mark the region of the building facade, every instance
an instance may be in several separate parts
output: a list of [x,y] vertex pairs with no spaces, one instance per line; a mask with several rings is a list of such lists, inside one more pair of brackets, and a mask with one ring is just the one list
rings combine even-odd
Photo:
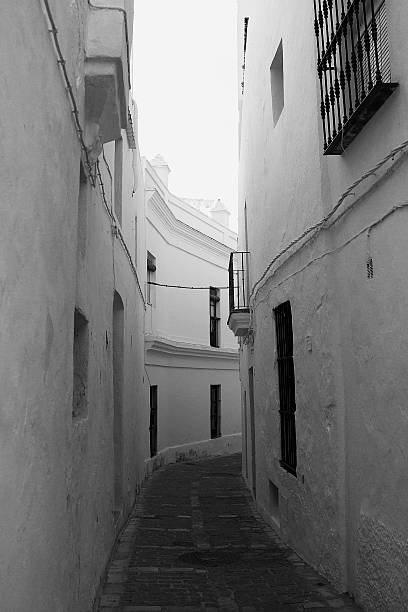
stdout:
[[186,200],[174,196],[168,189],[169,167],[160,155],[150,162],[145,161],[146,216],[147,281],[154,284],[147,285],[146,334],[146,369],[150,385],[151,415],[150,429],[151,455],[159,454],[160,458],[191,452],[198,454],[218,453],[240,449],[240,388],[238,374],[238,348],[237,341],[226,325],[228,314],[228,261],[231,252],[236,249],[237,235],[227,227],[228,212],[220,201]]
[[[407,334],[404,323],[408,296],[404,259],[407,228],[407,130],[405,126],[408,78],[406,29],[408,22],[408,8],[402,0],[335,2],[321,1],[293,3],[276,0],[238,1],[240,125],[239,232],[246,289],[242,294],[233,286],[229,325],[241,339],[240,359],[243,413],[243,469],[261,511],[278,528],[283,538],[338,587],[351,592],[366,611],[406,611],[408,598],[408,522],[406,512],[408,496],[405,444],[407,436]],[[240,277],[239,267],[232,270],[232,281]]]
[[[14,612],[31,609],[43,612],[68,612],[89,610],[117,534],[133,502],[144,473],[148,447],[148,388],[144,370],[144,301],[145,266],[138,267],[135,255],[135,216],[144,206],[142,167],[135,137],[136,115],[129,101],[129,61],[132,39],[133,3],[129,0],[64,2],[23,0],[17,3],[5,2],[1,9],[0,34],[2,86],[0,90],[1,128],[1,300],[0,505],[0,575],[1,609]],[[139,240],[144,240],[144,229],[138,224]]]

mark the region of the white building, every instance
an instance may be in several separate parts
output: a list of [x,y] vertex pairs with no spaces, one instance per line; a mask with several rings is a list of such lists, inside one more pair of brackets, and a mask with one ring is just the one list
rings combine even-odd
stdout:
[[239,66],[240,146],[240,250],[251,252],[245,256],[249,286],[245,301],[231,313],[230,326],[245,338],[241,347],[241,374],[243,394],[244,471],[260,508],[290,545],[340,588],[350,591],[367,611],[395,612],[408,610],[408,478],[406,444],[408,433],[408,361],[406,241],[408,230],[407,201],[408,5],[404,0],[286,2],[282,0],[239,0],[240,61]]
[[0,89],[1,134],[0,149],[0,207],[2,212],[0,250],[1,283],[0,364],[0,609],[5,612],[76,612],[90,610],[117,535],[132,505],[145,472],[145,459],[148,454],[148,388],[144,378],[144,299],[145,265],[136,270],[134,252],[134,215],[144,202],[142,167],[132,128],[137,119],[128,99],[133,7],[132,1],[80,2],[23,1],[2,3],[0,25],[0,71],[4,80]]
[[160,155],[150,162],[145,161],[146,218],[147,280],[158,285],[147,285],[146,338],[146,366],[151,392],[151,454],[169,455],[175,452],[187,454],[189,445],[194,442],[195,453],[209,453],[240,449],[240,390],[238,374],[238,350],[237,341],[226,325],[228,314],[228,265],[230,254],[236,248],[237,235],[227,227],[229,213],[219,201],[187,200],[174,196],[168,189],[169,167]]

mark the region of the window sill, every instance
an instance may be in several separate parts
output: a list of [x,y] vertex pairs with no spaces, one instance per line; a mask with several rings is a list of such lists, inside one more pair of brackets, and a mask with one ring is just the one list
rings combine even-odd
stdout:
[[282,460],[279,461],[281,467],[287,472],[293,476],[297,478],[297,473],[296,468],[294,468]]

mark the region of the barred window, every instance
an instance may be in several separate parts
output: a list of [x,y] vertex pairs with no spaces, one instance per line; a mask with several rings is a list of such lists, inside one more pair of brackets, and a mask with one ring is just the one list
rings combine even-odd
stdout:
[[210,427],[211,439],[216,438],[221,436],[221,385],[210,385]]
[[321,113],[323,129],[325,155],[336,155],[341,154],[398,86],[398,83],[392,82],[386,8],[386,0],[314,0],[314,27],[317,44],[318,66],[317,64],[321,98]]
[[210,287],[209,303],[210,315],[210,346],[215,347],[219,347],[220,345],[220,304],[220,290],[214,287]]
[[296,440],[296,424],[295,413],[296,409],[295,394],[295,378],[293,358],[293,341],[292,314],[290,302],[286,301],[274,309],[276,331],[279,386],[280,410],[281,436],[281,466],[289,472],[296,476],[297,459]]

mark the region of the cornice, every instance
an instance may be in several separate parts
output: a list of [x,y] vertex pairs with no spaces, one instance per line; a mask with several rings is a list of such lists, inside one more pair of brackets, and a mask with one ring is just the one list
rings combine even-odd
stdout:
[[[175,247],[179,246],[176,242],[172,242],[169,238],[181,238],[191,245],[203,248],[224,258],[228,259],[230,254],[234,249],[215,239],[205,234],[183,222],[177,219],[166,203],[159,191],[155,189],[148,194],[148,201],[152,210],[162,223],[169,236],[166,240]],[[156,227],[152,218],[147,214],[148,220]]]
[[217,348],[205,345],[194,344],[178,341],[168,338],[149,334],[145,334],[145,346],[146,352],[150,351],[158,353],[180,357],[197,358],[209,358],[217,360],[239,361],[239,353],[238,349],[221,348]]

